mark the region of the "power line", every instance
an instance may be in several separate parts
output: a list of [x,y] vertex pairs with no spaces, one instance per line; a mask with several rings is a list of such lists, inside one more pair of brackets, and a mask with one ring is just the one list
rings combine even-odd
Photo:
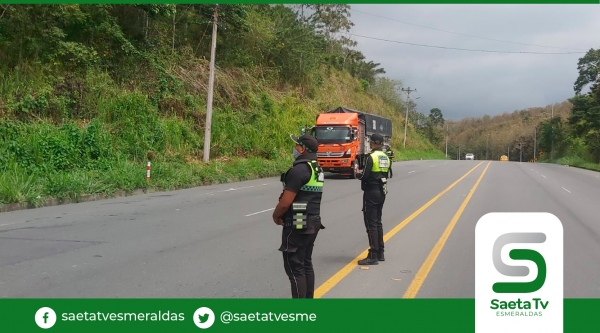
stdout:
[[483,39],[492,41],[530,46],[545,48],[549,48],[571,50],[581,50],[583,49],[569,48],[557,47],[532,44],[523,43],[503,40],[496,39],[485,37],[454,32],[442,29],[435,28],[417,24],[407,22],[378,15],[369,13],[354,9],[350,9],[353,11],[393,21],[405,24],[419,27],[438,31],[452,34]]
[[492,50],[470,49],[460,48],[439,46],[414,43],[398,41],[391,40],[361,35],[350,33],[348,35],[370,39],[408,45],[435,48],[454,50],[467,51],[475,52],[498,53],[526,54],[553,54],[557,55],[562,54],[583,54],[587,52],[534,52],[522,51],[504,51]]

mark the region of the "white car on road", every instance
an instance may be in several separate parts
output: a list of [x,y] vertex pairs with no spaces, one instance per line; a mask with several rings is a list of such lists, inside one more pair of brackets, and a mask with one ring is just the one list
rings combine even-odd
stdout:
[[469,153],[465,155],[465,160],[474,160],[475,158],[474,159],[474,154],[470,153]]

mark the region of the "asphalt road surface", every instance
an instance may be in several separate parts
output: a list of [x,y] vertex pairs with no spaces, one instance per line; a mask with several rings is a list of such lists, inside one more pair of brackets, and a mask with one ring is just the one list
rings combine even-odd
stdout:
[[[290,298],[290,289],[279,250],[280,228],[271,221],[271,212],[282,189],[277,177],[239,183],[5,213],[0,213],[0,297],[33,298],[126,298],[150,297],[209,298]],[[383,215],[387,261],[362,271],[355,262],[366,253],[368,244],[361,211],[362,194],[359,181],[331,176],[326,181],[322,212],[325,228],[318,236],[314,256],[318,287],[316,298],[397,298],[401,297],[438,298],[474,298],[474,239],[476,221],[488,212],[548,212],[557,216],[564,225],[564,296],[568,298],[600,298],[600,173],[555,165],[492,161],[411,161],[395,163]]]

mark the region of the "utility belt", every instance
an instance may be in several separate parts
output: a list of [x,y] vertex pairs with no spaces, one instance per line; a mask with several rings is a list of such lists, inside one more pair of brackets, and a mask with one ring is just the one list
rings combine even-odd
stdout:
[[292,202],[292,215],[291,219],[289,218],[285,219],[284,224],[285,227],[292,227],[297,230],[304,230],[308,228],[307,223],[308,216],[307,215],[307,210],[308,202]]
[[377,190],[381,191],[384,195],[387,195],[388,191],[388,179],[386,178],[378,178],[380,179],[370,180],[367,184],[366,182],[365,187],[364,186],[365,191],[370,191]]
[[387,182],[387,178],[382,178],[379,180],[381,189],[383,191],[384,195],[387,195],[388,191]]

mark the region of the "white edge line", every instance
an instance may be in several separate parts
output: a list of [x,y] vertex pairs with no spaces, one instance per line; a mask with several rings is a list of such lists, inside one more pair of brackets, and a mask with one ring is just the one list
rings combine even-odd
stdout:
[[411,171],[407,173],[412,173],[416,171]]
[[242,189],[252,188],[254,187],[265,186],[269,184],[270,183],[265,183],[267,184],[256,185],[243,187],[237,188],[231,188],[224,190],[222,190],[214,192],[207,193],[207,195],[214,195],[214,193],[219,193],[223,192],[234,191]]
[[[245,187],[235,188],[231,188],[224,190],[218,192],[236,191],[235,190],[251,188],[256,187],[256,186],[247,186]],[[257,186],[262,186],[263,185],[259,185]]]
[[541,174],[542,177],[547,178],[546,176],[542,175]]
[[567,190],[567,189],[563,187],[561,188],[569,193],[571,193],[571,191]]
[[247,217],[262,213],[273,210],[276,208],[271,208],[269,209],[268,209],[261,211],[253,213],[246,215],[245,216]]

